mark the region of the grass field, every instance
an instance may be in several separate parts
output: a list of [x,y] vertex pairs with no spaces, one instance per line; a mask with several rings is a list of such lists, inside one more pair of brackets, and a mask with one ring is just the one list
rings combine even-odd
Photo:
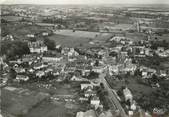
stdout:
[[24,116],[27,117],[73,117],[74,115],[71,111],[67,110],[64,106],[64,104],[60,103],[56,104],[58,105],[52,103],[48,101],[44,101],[35,108],[30,111],[27,115]]
[[102,36],[100,37],[104,36],[102,37],[109,35],[108,33],[103,33],[95,32],[81,31],[77,31],[73,32],[73,30],[58,30],[54,32],[55,34],[67,36],[77,37],[90,38],[96,38],[98,36]]
[[127,30],[131,29],[133,26],[132,24],[120,24],[116,25],[110,29],[116,30],[120,30],[120,29],[124,31]]
[[28,113],[28,111],[40,102],[47,98],[49,95],[45,93],[36,92],[34,91],[30,91],[26,89],[18,89],[20,88],[16,89],[18,90],[12,91],[6,89],[2,89],[2,93],[1,98],[2,99],[1,106],[2,111],[7,112],[13,115],[20,116],[18,115],[23,115],[27,113]]
[[22,17],[16,16],[2,16],[2,18],[8,21],[18,21],[22,19]]
[[56,33],[48,38],[56,42],[56,45],[60,45],[59,44],[63,46],[70,47],[76,47],[78,46],[87,48],[90,47],[97,46],[95,45],[90,45],[89,43],[90,41],[94,41],[98,40],[101,41],[105,41],[112,36],[112,34],[106,33],[93,32],[81,31],[77,31],[73,32],[72,30],[59,30],[61,31],[57,31],[53,32]]
[[51,36],[50,35],[49,39],[54,40],[56,44],[56,45],[60,45],[68,47],[72,47],[83,46],[87,47],[91,45],[88,44],[90,40],[89,38],[80,37],[76,37],[61,35],[55,34]]

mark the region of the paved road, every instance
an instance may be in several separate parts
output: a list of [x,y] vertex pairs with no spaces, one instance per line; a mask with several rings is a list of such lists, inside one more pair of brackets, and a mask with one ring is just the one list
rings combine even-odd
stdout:
[[110,100],[112,103],[111,109],[114,110],[114,109],[118,111],[120,112],[118,113],[122,116],[120,117],[128,117],[123,108],[118,100],[116,96],[117,95],[113,93],[111,88],[105,79],[106,74],[105,73],[101,73],[99,77],[100,81],[100,82],[104,84],[104,86],[108,92],[108,97],[109,95]]

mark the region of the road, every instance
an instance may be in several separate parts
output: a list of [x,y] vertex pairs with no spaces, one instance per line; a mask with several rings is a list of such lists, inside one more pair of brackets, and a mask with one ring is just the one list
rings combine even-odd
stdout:
[[106,73],[101,73],[99,76],[100,83],[103,83],[104,85],[104,86],[108,92],[108,94],[109,98],[112,103],[111,109],[113,110],[116,109],[114,110],[119,111],[120,116],[123,117],[128,117],[128,116],[121,105],[117,98],[115,93],[114,93],[109,85],[105,79]]

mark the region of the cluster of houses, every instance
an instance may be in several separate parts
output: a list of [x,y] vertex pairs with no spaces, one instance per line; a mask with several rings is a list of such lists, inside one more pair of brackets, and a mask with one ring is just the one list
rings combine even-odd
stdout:
[[105,111],[103,108],[103,106],[98,96],[97,95],[95,87],[95,85],[91,84],[93,83],[87,82],[85,83],[81,83],[81,92],[83,92],[79,99],[81,103],[88,102],[90,103],[90,106],[91,108],[85,112],[79,111],[81,112],[77,112],[76,117],[113,117],[112,112],[109,110]]

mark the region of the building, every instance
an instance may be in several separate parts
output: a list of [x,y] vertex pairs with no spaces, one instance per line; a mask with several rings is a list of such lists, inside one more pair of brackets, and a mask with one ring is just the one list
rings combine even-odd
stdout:
[[93,85],[89,83],[85,83],[81,84],[81,90],[87,89],[89,87],[93,88]]
[[64,58],[60,55],[56,55],[58,56],[43,56],[42,59],[43,61],[50,62],[58,62],[62,60]]
[[125,98],[125,101],[128,101],[128,99],[131,103],[133,99],[133,96],[130,90],[126,87],[127,88],[123,89],[123,93]]
[[36,73],[36,77],[40,78],[44,76],[45,76],[45,72],[43,71],[37,71]]
[[99,97],[95,96],[93,96],[90,101],[90,104],[96,107],[98,107],[100,105],[100,101]]
[[70,80],[73,81],[89,81],[87,79],[75,76],[74,74]]
[[96,96],[96,91],[93,91],[91,87],[87,88],[84,92],[84,96],[90,98],[88,97],[95,96]]
[[29,42],[28,45],[29,48],[31,53],[42,53],[47,52],[48,48],[47,50],[47,46],[42,42],[44,41],[38,41],[34,42]]
[[24,75],[17,75],[16,78],[16,80],[20,82],[21,81],[28,81],[29,79],[29,77]]
[[95,111],[93,110],[89,110],[85,112],[77,112],[76,117],[97,117]]

